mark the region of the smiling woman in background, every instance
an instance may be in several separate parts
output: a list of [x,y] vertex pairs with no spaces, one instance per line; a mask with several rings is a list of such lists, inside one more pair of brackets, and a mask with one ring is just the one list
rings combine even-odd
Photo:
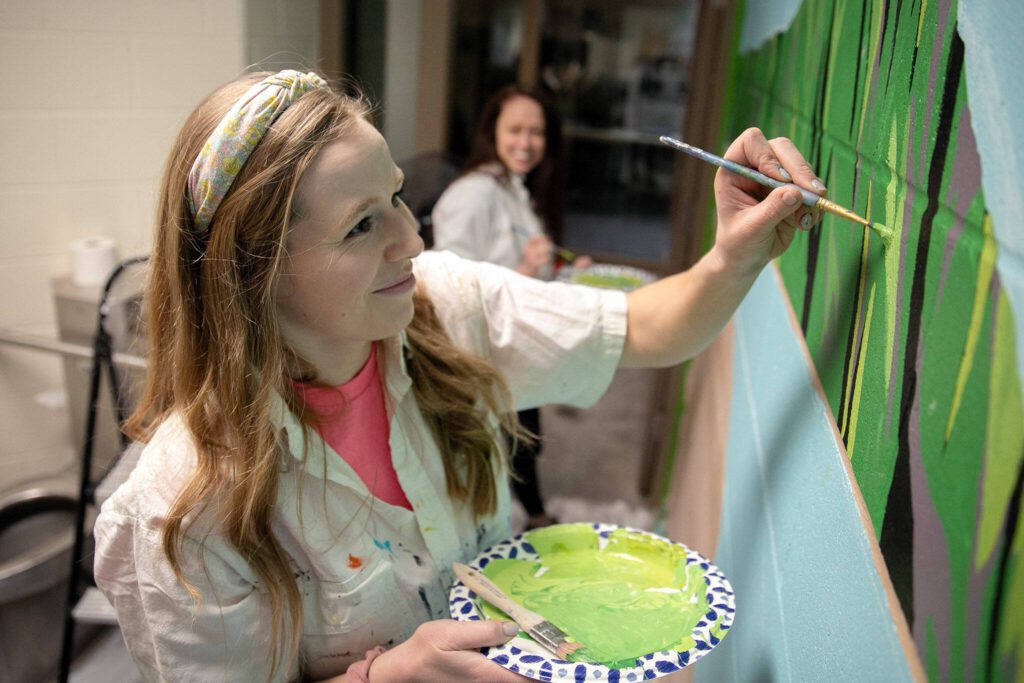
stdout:
[[[502,432],[516,432],[514,411],[553,402],[585,406],[597,401],[618,366],[674,365],[700,351],[717,335],[766,263],[786,248],[794,230],[782,221],[799,210],[800,193],[790,187],[770,193],[738,176],[720,173],[716,182],[719,224],[715,247],[692,269],[629,293],[545,282],[447,253],[423,253],[415,221],[401,200],[402,176],[361,100],[336,91],[314,74],[287,71],[248,76],[214,91],[187,119],[172,148],[163,180],[146,302],[150,360],[146,392],[126,429],[145,445],[136,470],[104,505],[96,524],[95,579],[116,609],[128,648],[146,680],[231,681],[513,681],[521,678],[481,656],[479,647],[506,642],[518,628],[507,622],[446,621],[453,562],[465,562],[509,535],[508,469]],[[813,179],[796,149],[785,139],[770,141],[753,128],[732,144],[726,156],[776,176],[780,161],[804,187]]]
[[539,94],[512,84],[495,92],[484,105],[474,136],[465,173],[442,194],[433,210],[435,249],[452,251],[466,258],[498,264],[532,277],[551,279],[553,246],[548,236],[560,234],[564,219],[565,163],[560,120],[554,107]]
[[[483,106],[464,174],[441,195],[432,213],[435,250],[449,250],[465,258],[498,264],[526,275],[547,280],[553,276],[553,244],[548,235],[559,234],[564,223],[565,159],[560,120],[554,106],[538,93],[510,84],[495,92]],[[528,514],[527,530],[555,522],[547,513],[540,491],[536,462],[542,446],[540,411],[534,408],[519,412],[518,421],[533,437],[515,440],[512,458],[514,491]],[[583,256],[576,263],[582,267],[591,261]]]

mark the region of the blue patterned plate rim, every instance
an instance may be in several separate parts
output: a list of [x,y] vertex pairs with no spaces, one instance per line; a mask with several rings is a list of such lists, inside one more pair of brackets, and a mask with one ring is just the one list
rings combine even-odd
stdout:
[[[679,546],[685,550],[688,565],[696,563],[701,567],[707,588],[705,595],[710,610],[695,626],[691,636],[696,644],[688,650],[652,652],[637,658],[635,667],[612,669],[601,664],[575,663],[558,659],[535,643],[517,637],[502,645],[482,649],[483,654],[503,667],[521,675],[540,681],[576,683],[586,681],[600,681],[604,683],[636,682],[666,675],[691,665],[712,650],[725,636],[732,625],[735,613],[735,597],[730,583],[723,573],[704,556],[685,545],[648,531],[614,524],[591,523],[592,528],[599,534],[599,547],[604,547],[611,531],[620,530]],[[539,557],[525,537],[531,532],[524,532],[504,542],[494,545],[481,553],[468,564],[475,569],[482,569],[493,559],[510,558],[535,560]],[[450,614],[455,621],[475,621],[483,619],[470,590],[457,579],[450,592]]]

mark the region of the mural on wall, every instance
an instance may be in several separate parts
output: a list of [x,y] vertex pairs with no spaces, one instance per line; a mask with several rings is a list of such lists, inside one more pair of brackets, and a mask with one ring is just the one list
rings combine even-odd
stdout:
[[792,138],[827,184],[831,198],[895,230],[894,242],[886,247],[877,234],[831,216],[808,234],[800,234],[780,263],[783,278],[848,453],[898,597],[931,680],[1024,680],[1024,509],[1021,504],[1024,469],[1024,422],[1016,354],[1015,315],[1002,283],[994,224],[982,191],[982,173],[968,103],[963,40],[958,30],[956,2],[948,0],[840,0],[803,3],[787,29],[736,60],[728,129],[733,135],[749,125]]

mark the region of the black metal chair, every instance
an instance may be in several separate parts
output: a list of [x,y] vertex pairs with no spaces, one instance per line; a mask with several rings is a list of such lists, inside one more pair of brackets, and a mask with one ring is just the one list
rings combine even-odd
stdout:
[[[93,473],[94,446],[103,377],[106,376],[117,424],[123,423],[129,410],[125,379],[117,369],[114,336],[110,330],[111,295],[118,283],[129,270],[147,262],[148,256],[124,260],[109,276],[102,290],[94,340],[86,422],[81,454],[79,487],[75,523],[75,533],[64,618],[64,628],[59,673],[59,683],[67,683],[73,656],[76,623],[117,624],[113,608],[91,581],[91,572],[85,563],[92,556],[86,557],[86,541],[92,530],[86,527],[90,509],[98,507],[128,475],[135,466],[141,447],[133,443],[121,432],[121,452],[99,473]],[[138,316],[132,313],[127,324],[134,336]]]

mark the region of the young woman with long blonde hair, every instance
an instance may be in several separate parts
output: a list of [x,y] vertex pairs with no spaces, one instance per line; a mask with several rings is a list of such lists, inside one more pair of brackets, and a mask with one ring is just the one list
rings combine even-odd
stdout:
[[[795,191],[777,190],[766,196],[739,177],[718,175],[719,233],[713,250],[693,268],[627,295],[531,279],[496,266],[423,251],[414,220],[400,199],[402,176],[361,100],[333,89],[316,75],[285,71],[248,76],[221,87],[200,104],[184,124],[166,164],[146,301],[151,364],[144,398],[126,428],[146,445],[134,473],[104,506],[96,525],[96,580],[116,608],[128,648],[146,680],[215,681],[311,680],[367,681],[447,680],[510,681],[520,677],[483,658],[477,648],[507,641],[516,629],[506,622],[458,623],[446,620],[452,561],[465,561],[509,535],[509,497],[503,431],[515,432],[514,411],[551,402],[589,405],[601,395],[617,366],[670,365],[694,355],[717,335],[763,266],[789,244],[800,200]],[[750,130],[733,143],[727,156],[778,177],[781,162],[808,188],[814,176],[791,143]]]

